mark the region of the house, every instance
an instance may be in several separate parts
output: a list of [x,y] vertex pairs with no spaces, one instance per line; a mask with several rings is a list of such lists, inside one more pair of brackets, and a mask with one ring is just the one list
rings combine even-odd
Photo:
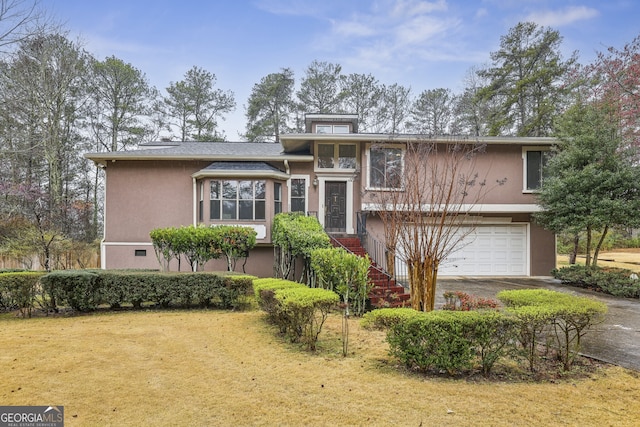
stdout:
[[[272,218],[279,212],[298,211],[316,215],[327,232],[354,236],[358,231],[377,241],[384,241],[383,226],[377,211],[385,208],[374,200],[376,192],[403,191],[388,179],[392,170],[402,169],[408,143],[426,141],[445,144],[453,137],[435,137],[358,133],[357,115],[307,114],[305,132],[282,135],[280,143],[218,142],[163,142],[144,144],[134,151],[122,152],[89,153],[84,156],[104,168],[106,179],[104,215],[104,236],[101,246],[101,268],[160,268],[148,234],[153,228],[198,224],[225,224],[251,226],[256,230],[258,246],[251,252],[245,272],[268,277],[273,271],[273,250],[270,237]],[[485,152],[477,157],[477,168],[490,180],[507,179],[497,191],[488,192],[482,200],[469,208],[468,214],[474,218],[474,226],[461,250],[440,266],[440,275],[504,276],[545,276],[555,267],[555,235],[532,222],[532,215],[538,208],[534,193],[541,183],[544,158],[554,140],[550,138],[483,137],[472,140],[485,145]],[[224,263],[213,260],[206,265],[205,269],[224,269]]]

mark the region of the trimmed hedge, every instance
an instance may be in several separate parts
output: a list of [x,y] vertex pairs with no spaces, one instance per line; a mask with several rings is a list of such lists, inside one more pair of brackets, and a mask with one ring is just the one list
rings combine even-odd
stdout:
[[496,362],[502,358],[524,354],[531,370],[535,370],[540,345],[552,344],[564,369],[569,369],[580,350],[581,339],[590,327],[603,319],[607,309],[606,305],[592,299],[548,290],[523,290],[503,291],[498,294],[498,298],[506,307],[504,311],[488,310],[419,312],[408,308],[387,308],[375,310],[364,315],[361,323],[363,327],[371,329],[386,329],[391,354],[395,356],[408,367],[425,371],[447,372],[453,374],[479,366],[484,374],[489,374]]
[[203,307],[217,306],[223,308],[235,308],[239,305],[241,297],[251,293],[253,276],[235,275],[205,272],[193,273],[163,273],[143,271],[108,271],[94,270],[92,271],[60,271],[49,273],[42,277],[43,290],[50,302],[50,308],[56,310],[61,306],[68,306],[77,311],[92,311],[102,304],[107,304],[114,309],[130,303],[134,308],[140,308],[143,303],[149,302],[161,307],[197,305]]
[[587,297],[580,297],[560,292],[542,289],[526,289],[524,290],[507,290],[499,292],[497,298],[507,306],[506,311],[518,320],[520,331],[519,338],[528,358],[530,368],[535,370],[536,348],[539,343],[554,343],[559,358],[562,362],[565,370],[569,369],[581,349],[581,339],[590,327],[602,321],[607,311],[605,304]]
[[483,372],[488,375],[497,360],[507,354],[515,329],[515,320],[497,311],[482,312],[473,311],[431,311],[409,316],[407,320],[396,323],[390,328],[387,339],[390,345],[391,354],[395,356],[407,366],[424,371],[430,370],[445,371],[452,375],[471,368],[476,364],[480,364]]
[[0,308],[4,310],[10,310],[19,309],[21,317],[31,317],[32,311],[35,305],[40,292],[40,279],[45,272],[31,272],[16,270],[14,271],[3,271],[0,275]]
[[315,350],[318,338],[329,312],[336,307],[340,300],[339,296],[335,292],[318,288],[310,288],[297,282],[279,279],[255,279],[254,284],[254,290],[259,306],[267,312],[269,321],[277,325],[281,333],[285,334],[293,342],[303,342],[309,350]]

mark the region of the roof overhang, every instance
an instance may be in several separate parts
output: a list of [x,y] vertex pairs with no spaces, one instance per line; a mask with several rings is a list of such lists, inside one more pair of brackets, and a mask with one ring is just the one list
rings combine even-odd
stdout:
[[365,134],[361,133],[339,134],[319,134],[300,133],[296,134],[286,134],[281,136],[280,141],[283,147],[285,153],[291,153],[309,150],[310,145],[314,142],[355,142],[388,143],[406,143],[411,142],[418,143],[422,142],[427,143],[439,143],[443,144],[452,143],[502,145],[539,146],[550,146],[555,144],[557,140],[551,137],[480,137],[458,136],[435,136],[407,134]]

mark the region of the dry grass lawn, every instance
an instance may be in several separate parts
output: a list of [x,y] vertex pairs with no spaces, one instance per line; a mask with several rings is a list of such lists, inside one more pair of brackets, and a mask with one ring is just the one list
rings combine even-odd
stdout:
[[519,425],[552,426],[637,426],[640,419],[640,377],[637,373],[614,367],[580,380],[539,383],[519,382],[499,383],[427,378],[397,370],[390,361],[382,333],[361,330],[356,319],[351,323],[350,348],[355,354],[341,358],[339,341],[340,318],[332,317],[321,337],[321,348],[317,354],[306,353],[282,341],[264,321],[262,312],[176,311],[149,311],[112,313],[68,318],[15,319],[8,316],[0,317],[0,373],[0,402],[4,405],[64,405],[66,426],[241,426],[391,425],[414,426],[472,425],[511,426]]
[[[640,248],[630,248],[628,249],[617,249],[607,252],[601,253],[598,258],[598,265],[604,267],[612,267],[623,268],[640,273]],[[557,255],[558,267],[568,266],[568,256],[559,254]],[[585,260],[585,256],[579,256],[576,261],[579,264],[584,264]]]

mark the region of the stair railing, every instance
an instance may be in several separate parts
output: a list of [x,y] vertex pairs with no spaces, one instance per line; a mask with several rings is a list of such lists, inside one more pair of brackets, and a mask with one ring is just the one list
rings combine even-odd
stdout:
[[389,277],[389,284],[393,278],[396,283],[402,285],[405,289],[409,289],[408,271],[405,263],[396,261],[394,266],[395,274],[391,275],[386,269],[387,263],[388,252],[384,244],[366,232],[366,212],[357,212],[357,233],[363,247],[374,263],[380,266],[380,270]]

